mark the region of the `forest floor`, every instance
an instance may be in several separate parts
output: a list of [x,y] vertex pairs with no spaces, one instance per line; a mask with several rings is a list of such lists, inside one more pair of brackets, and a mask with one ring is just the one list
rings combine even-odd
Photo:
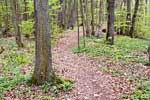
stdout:
[[[34,51],[34,44],[33,42],[28,46],[22,50],[22,49],[18,50],[21,51],[18,53],[14,43],[12,43],[12,37],[8,43],[6,40],[0,40],[0,43],[3,42],[3,44],[10,43],[10,47],[4,47],[10,49],[10,55],[8,55],[13,57],[7,58],[8,54],[7,55],[8,51],[5,51],[1,57],[1,61],[0,65],[2,65],[5,67],[0,69],[0,81],[1,81],[0,85],[0,89],[4,90],[3,100],[10,100],[14,99],[19,100],[53,100],[51,99],[58,100],[123,100],[127,99],[126,95],[131,95],[132,91],[136,88],[136,84],[137,80],[141,80],[142,74],[149,73],[149,68],[144,66],[139,63],[126,64],[123,64],[116,62],[107,55],[101,56],[93,56],[95,57],[89,56],[86,52],[80,53],[75,53],[73,49],[77,46],[77,32],[68,32],[70,33],[63,34],[60,39],[58,39],[56,46],[52,49],[53,55],[53,65],[56,69],[58,74],[67,78],[71,79],[75,82],[75,86],[71,91],[67,92],[61,92],[58,96],[54,96],[51,92],[45,93],[43,91],[42,86],[29,86],[26,84],[26,80],[31,77],[28,77],[28,73],[32,73],[33,71],[34,63],[33,65],[34,59],[33,55]],[[98,46],[93,43],[96,42],[99,46],[99,41],[95,40],[92,43],[90,39],[87,43],[87,47],[90,45]],[[127,54],[123,49],[123,54],[113,55],[118,58],[120,57],[125,58],[124,53]],[[143,52],[136,52],[136,56],[140,56],[145,55]],[[14,56],[18,60],[22,62],[18,63],[15,59],[11,60]],[[98,51],[95,48],[88,52]],[[21,66],[21,73],[18,68],[17,65]],[[15,62],[18,64],[12,64],[7,62]],[[135,73],[136,77],[132,77],[133,75],[129,75]],[[134,70],[128,66],[134,66]],[[120,52],[118,47],[116,53]],[[26,77],[22,77],[23,74]],[[110,62],[113,60],[115,62]],[[6,89],[8,91],[5,91],[5,87]],[[125,99],[122,98],[123,95]],[[110,52],[114,51],[109,50]],[[14,49],[11,47],[15,47]],[[21,55],[17,55],[21,53]],[[15,84],[20,83],[21,84]],[[133,47],[135,46],[130,46]],[[131,58],[133,57],[128,57]]]
[[126,92],[129,91],[132,87],[132,85],[126,81],[123,77],[114,77],[111,75],[104,73],[100,70],[101,63],[100,60],[88,57],[86,54],[81,54],[77,55],[72,52],[72,48],[74,48],[77,44],[77,33],[76,32],[69,34],[65,34],[58,42],[57,46],[54,49],[53,53],[55,54],[54,57],[54,62],[58,67],[59,65],[59,71],[62,75],[70,78],[74,80],[75,80],[75,89],[64,98],[69,98],[69,100],[119,100],[121,95]]

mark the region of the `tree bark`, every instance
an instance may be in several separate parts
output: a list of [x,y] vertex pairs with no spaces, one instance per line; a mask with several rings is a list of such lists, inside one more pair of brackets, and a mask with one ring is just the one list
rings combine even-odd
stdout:
[[9,0],[11,1],[12,15],[12,21],[15,32],[16,40],[16,42],[19,47],[23,47],[24,46],[22,42],[21,36],[21,32],[19,24],[20,24],[20,20],[19,7],[19,3],[18,5],[19,1],[17,0]]
[[48,4],[48,0],[34,0],[35,12],[35,19],[36,23],[35,27],[36,37],[36,62],[34,70],[33,79],[35,80],[36,84],[42,84],[46,82],[50,82],[54,80],[54,76],[55,76],[53,67],[52,66],[52,61],[51,44],[51,40],[50,36],[51,38],[50,30],[51,32],[50,27],[49,21],[50,17],[49,19],[48,8],[49,8]]
[[126,33],[128,36],[130,29],[131,17],[131,0],[127,0],[127,12],[126,21],[127,25],[126,29]]
[[115,5],[115,0],[107,0],[108,6],[108,10],[107,8],[108,12],[108,17],[107,30],[108,30],[107,33],[106,40],[111,42],[110,43],[112,46],[114,43],[114,19],[115,15],[114,17]]
[[95,36],[95,32],[94,27],[95,29],[94,24],[94,0],[91,0],[91,14],[92,18],[91,23],[92,27],[92,31],[91,35],[94,36]]
[[89,12],[88,5],[89,7],[88,2],[88,0],[84,1],[86,2],[85,8],[86,18],[85,24],[86,30],[86,36],[89,37],[90,37],[90,27],[89,23],[90,19],[89,16]]
[[130,30],[130,34],[131,38],[133,38],[133,34],[135,30],[135,27],[137,15],[139,7],[139,4],[140,0],[136,0],[135,4],[134,13],[132,19],[132,21]]
[[25,21],[29,20],[28,19],[28,15],[27,10],[28,12],[28,6],[27,8],[28,4],[28,1],[26,0],[24,0],[24,15],[23,16]]

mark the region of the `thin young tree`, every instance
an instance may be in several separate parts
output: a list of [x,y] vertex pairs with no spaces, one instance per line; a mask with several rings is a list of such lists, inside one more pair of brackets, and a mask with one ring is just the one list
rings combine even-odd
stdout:
[[85,22],[86,32],[86,36],[89,37],[90,37],[90,28],[89,19],[90,21],[89,11],[88,6],[89,8],[88,0],[85,0],[85,10],[86,18]]
[[127,25],[126,29],[126,33],[128,36],[130,29],[131,17],[131,0],[127,0],[127,12],[126,21]]
[[95,30],[94,23],[94,0],[91,0],[91,12],[92,20],[91,21],[92,31],[91,35],[94,36],[95,36],[95,32],[94,28]]
[[21,34],[21,30],[19,24],[20,24],[20,20],[19,7],[19,1],[17,0],[10,0],[10,3],[12,11],[12,20],[14,31],[15,29],[16,42],[18,46],[19,47],[23,47],[24,46],[22,42]]
[[24,15],[23,16],[25,21],[29,20],[28,19],[28,12],[27,14],[28,8],[28,0],[24,0]]
[[79,5],[79,1],[78,0],[76,1],[77,5],[76,9],[77,13],[77,26],[78,32],[77,33],[78,45],[78,50],[80,47],[80,35],[79,30],[80,32],[79,25],[79,13],[78,9]]
[[84,21],[84,13],[83,2],[84,1],[80,0],[80,4],[81,12],[81,16],[83,29],[83,39],[84,43],[83,44],[85,48],[85,34]]
[[132,17],[132,21],[130,30],[130,34],[129,32],[131,38],[133,38],[133,34],[135,30],[135,26],[137,17],[137,12],[138,14],[140,0],[136,0],[135,3],[134,13]]

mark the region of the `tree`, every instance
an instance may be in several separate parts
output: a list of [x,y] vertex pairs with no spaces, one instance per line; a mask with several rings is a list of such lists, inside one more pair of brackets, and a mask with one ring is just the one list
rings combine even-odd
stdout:
[[91,0],[91,12],[92,20],[91,21],[92,31],[91,35],[94,36],[95,35],[94,26],[94,0]]
[[89,12],[88,5],[89,7],[88,2],[88,0],[84,1],[86,2],[85,7],[86,19],[85,23],[86,31],[86,36],[89,37],[90,37],[90,29],[89,20],[90,20],[89,16]]
[[108,16],[107,29],[108,30],[107,33],[106,40],[109,41],[110,39],[110,44],[113,45],[114,43],[114,19],[115,15],[114,17],[115,5],[115,0],[107,0],[108,6],[107,10],[108,12]]
[[21,32],[19,24],[20,24],[20,20],[19,7],[19,3],[18,5],[19,1],[17,0],[9,0],[11,1],[10,4],[11,2],[12,14],[12,21],[15,32],[16,40],[16,42],[19,47],[23,47],[24,46],[22,42],[21,36]]
[[80,6],[81,12],[81,16],[83,28],[83,34],[84,46],[85,48],[85,34],[84,21],[84,13],[83,2],[84,1],[80,0]]
[[36,62],[34,70],[33,79],[36,83],[37,84],[43,84],[43,83],[48,81],[52,81],[54,80],[54,76],[55,76],[54,70],[52,66],[52,62],[51,45],[51,39],[49,19],[48,8],[49,10],[48,1],[49,0],[34,0],[35,12],[35,22],[36,20],[35,27],[36,43]]
[[133,34],[135,30],[135,27],[137,15],[139,7],[139,4],[140,0],[136,0],[135,4],[134,13],[132,19],[132,21],[130,30],[130,34],[131,38],[133,38]]
[[28,1],[26,0],[24,0],[24,15],[23,16],[25,21],[29,20],[28,19],[28,15],[27,10],[28,12],[28,6],[27,8],[28,4]]
[[99,22],[100,28],[102,26],[103,16],[103,6],[104,8],[103,4],[103,0],[100,0],[99,5]]
[[129,33],[130,29],[131,16],[131,0],[127,0],[127,12],[126,21],[127,25],[126,30],[126,34]]

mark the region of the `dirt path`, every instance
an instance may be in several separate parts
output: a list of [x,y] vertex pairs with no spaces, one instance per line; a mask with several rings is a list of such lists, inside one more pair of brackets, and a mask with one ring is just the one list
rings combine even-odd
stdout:
[[58,45],[53,49],[54,57],[54,64],[60,67],[58,69],[60,74],[66,77],[73,78],[71,79],[75,80],[75,89],[71,92],[70,93],[65,95],[65,96],[60,97],[60,100],[62,100],[62,98],[66,98],[63,100],[118,100],[118,99],[121,94],[119,90],[115,89],[116,82],[118,82],[117,84],[121,86],[119,87],[123,87],[124,85],[124,84],[119,82],[120,79],[110,76],[112,75],[107,75],[100,71],[100,62],[97,60],[92,59],[87,57],[84,55],[79,55],[73,54],[72,49],[77,44],[76,33],[68,33],[70,34],[66,34],[58,41]]

